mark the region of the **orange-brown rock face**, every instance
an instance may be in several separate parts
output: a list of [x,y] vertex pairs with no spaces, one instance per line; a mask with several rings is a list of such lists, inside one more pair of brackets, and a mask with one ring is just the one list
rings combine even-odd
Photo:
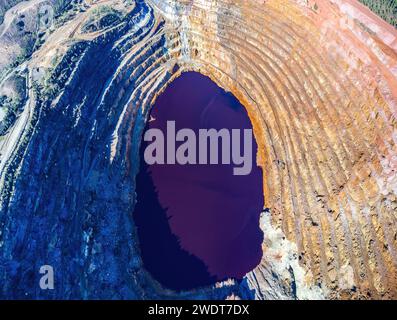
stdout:
[[[397,298],[397,146],[397,31],[356,1],[329,0],[309,1],[270,0],[266,1],[186,1],[166,2],[152,1],[170,25],[169,44],[175,47],[176,59],[183,69],[199,70],[236,95],[248,109],[260,148],[258,159],[265,172],[264,195],[266,204],[271,210],[271,225],[278,238],[265,240],[263,263],[249,277],[251,286],[266,293],[266,272],[275,267],[272,261],[287,259],[286,246],[293,245],[292,254],[302,268],[302,282],[321,287],[323,296],[331,298]],[[287,286],[291,278],[287,273],[285,279]]]

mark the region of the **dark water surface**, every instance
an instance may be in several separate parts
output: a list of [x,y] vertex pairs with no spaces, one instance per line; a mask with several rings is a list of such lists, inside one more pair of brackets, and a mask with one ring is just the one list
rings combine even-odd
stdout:
[[[259,217],[263,207],[262,171],[256,164],[257,144],[253,138],[253,164],[251,174],[244,176],[233,176],[234,164],[226,165],[147,165],[143,158],[144,151],[148,143],[143,142],[141,148],[141,170],[137,178],[137,187],[138,201],[134,214],[140,241],[143,261],[147,270],[162,284],[170,289],[181,290],[207,285],[229,278],[240,279],[259,264],[262,254],[261,246],[263,238],[263,234],[259,227]],[[208,78],[196,72],[187,72],[171,83],[157,100],[151,113],[153,121],[149,121],[146,129],[159,128],[166,134],[167,121],[175,121],[177,130],[184,128],[191,128],[198,134],[198,129],[253,129],[246,111],[235,97],[220,88]]]

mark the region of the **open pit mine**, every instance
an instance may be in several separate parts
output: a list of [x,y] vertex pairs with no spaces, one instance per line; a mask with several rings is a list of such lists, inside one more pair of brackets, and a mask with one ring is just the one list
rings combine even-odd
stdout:
[[[8,299],[316,299],[397,299],[397,1],[379,0],[387,9],[372,8],[371,1],[331,0],[0,0],[0,299]],[[249,175],[232,176],[238,163],[199,166],[191,149],[168,154],[190,161],[192,166],[148,165],[144,160],[145,132],[165,128],[168,121],[176,121],[177,144],[180,129],[191,128],[190,135],[202,128],[252,130],[252,162],[244,162],[251,171]]]

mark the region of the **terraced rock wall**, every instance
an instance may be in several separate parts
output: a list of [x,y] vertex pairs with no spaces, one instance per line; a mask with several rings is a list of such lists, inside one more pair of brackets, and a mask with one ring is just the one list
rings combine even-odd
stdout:
[[[89,8],[68,21],[48,37],[43,45],[24,66],[29,74],[31,89],[25,109],[25,124],[11,130],[2,145],[1,170],[2,196],[0,220],[0,280],[2,294],[13,291],[13,297],[50,295],[35,288],[37,266],[51,263],[58,272],[61,289],[49,294],[56,298],[154,298],[158,297],[290,299],[321,298],[397,298],[397,227],[397,152],[396,148],[397,74],[397,31],[356,1],[328,0],[308,1],[266,0],[193,0],[137,0],[129,4],[107,0],[89,3]],[[259,146],[258,161],[264,171],[264,196],[267,209],[262,214],[261,226],[265,234],[263,262],[240,283],[229,282],[188,292],[174,293],[155,283],[142,267],[133,218],[135,199],[134,179],[139,169],[138,154],[141,135],[150,106],[165,86],[182,72],[188,70],[200,71],[236,96],[248,110]],[[112,25],[90,33],[82,30],[94,7],[109,4],[123,12],[124,18]],[[55,56],[59,59],[53,68],[49,62]]]

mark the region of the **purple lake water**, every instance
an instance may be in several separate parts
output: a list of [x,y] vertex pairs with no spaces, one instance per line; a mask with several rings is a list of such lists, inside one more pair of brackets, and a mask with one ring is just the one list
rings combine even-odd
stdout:
[[[155,279],[168,288],[176,290],[184,290],[207,285],[230,278],[239,280],[258,265],[262,256],[263,234],[259,227],[259,218],[264,205],[262,181],[262,171],[256,164],[257,145],[253,137],[252,157],[253,161],[251,174],[243,176],[233,175],[234,164],[204,165],[147,165],[143,159],[144,150],[150,143],[142,141],[141,150],[141,170],[137,177],[137,191],[138,199],[134,214],[134,218],[137,225],[142,257],[145,266]],[[252,129],[252,125],[245,109],[232,94],[225,92],[207,77],[195,72],[186,72],[172,82],[158,98],[150,113],[152,121],[148,122],[146,129],[160,128],[166,135],[167,121],[176,121],[176,130],[187,128],[193,129],[198,135],[198,129]]]

